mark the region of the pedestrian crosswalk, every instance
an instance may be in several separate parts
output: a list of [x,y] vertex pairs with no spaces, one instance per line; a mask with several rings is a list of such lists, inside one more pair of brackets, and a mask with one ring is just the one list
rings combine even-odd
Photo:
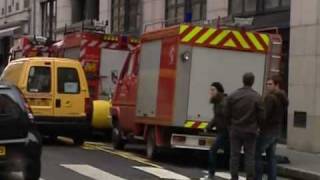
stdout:
[[61,166],[65,167],[66,168],[71,170],[88,177],[97,180],[126,180],[122,178],[107,172],[101,170],[92,166],[88,165],[70,164],[62,164]]
[[[60,164],[59,166],[64,168],[75,173],[83,176],[88,178],[88,180],[129,180],[142,179],[137,177],[119,177],[122,175],[116,175],[112,172],[108,172],[88,164]],[[202,180],[206,180],[208,172],[203,170],[203,177],[188,177],[168,169],[162,168],[143,166],[133,166],[129,168],[137,170],[142,173],[145,173],[154,177],[155,178],[147,178],[152,179],[175,180],[196,180],[194,179]],[[217,179],[226,180],[232,179],[230,173],[226,172],[217,172],[216,175]],[[23,176],[21,172],[17,172],[12,174],[12,180],[22,180]],[[245,177],[240,176],[238,180],[246,180]],[[44,177],[38,180],[48,180]],[[277,178],[283,180],[289,180],[284,178]]]

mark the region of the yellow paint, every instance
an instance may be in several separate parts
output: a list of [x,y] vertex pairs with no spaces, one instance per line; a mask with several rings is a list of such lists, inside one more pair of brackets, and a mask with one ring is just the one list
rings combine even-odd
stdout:
[[207,127],[208,123],[201,123],[199,127],[197,128],[202,129],[203,129]]
[[93,150],[97,150],[115,155],[119,156],[123,158],[138,162],[139,163],[149,166],[150,166],[158,168],[162,168],[162,167],[158,165],[153,163],[149,160],[138,156],[132,153],[121,151],[115,150],[112,148],[106,145],[101,145],[88,142],[85,142],[83,146],[81,147],[84,149]]
[[202,27],[197,27],[199,26],[195,27],[194,27],[192,31],[185,36],[184,37],[182,40],[182,42],[188,42],[196,35],[202,30]]
[[232,39],[229,39],[224,45],[224,46],[229,47],[237,48],[235,47],[237,47],[235,43]]
[[189,128],[193,126],[192,125],[195,123],[191,121],[187,121],[185,124],[185,127]]
[[110,101],[102,100],[97,100],[93,101],[93,110],[94,108],[92,119],[92,127],[99,129],[110,128],[111,128],[111,118],[110,113],[111,103]]
[[240,32],[236,31],[232,31],[232,32],[240,43],[243,48],[247,49],[251,48],[250,47],[246,41],[243,37]]
[[267,34],[260,34],[260,36],[268,47],[269,47],[270,38],[269,37]]
[[215,36],[215,40],[214,38],[210,43],[212,45],[217,45],[218,44],[229,34],[230,30],[223,30],[216,38]]
[[247,34],[249,38],[254,45],[257,49],[263,51],[264,49],[257,39],[256,39],[255,35],[251,32],[247,32]]
[[181,25],[180,28],[179,34],[181,34],[190,26],[186,25]]
[[196,42],[196,43],[200,44],[204,42],[215,32],[216,32],[216,29],[211,28],[207,30],[206,33],[203,34]]

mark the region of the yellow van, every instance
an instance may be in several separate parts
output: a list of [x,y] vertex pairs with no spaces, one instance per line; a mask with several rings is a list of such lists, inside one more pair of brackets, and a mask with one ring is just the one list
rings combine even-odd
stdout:
[[43,135],[47,135],[51,137],[55,137],[59,135],[69,136],[73,139],[75,144],[82,144],[84,138],[90,130],[90,122],[92,111],[92,103],[90,99],[88,87],[85,75],[81,65],[78,61],[70,59],[61,58],[35,57],[31,58],[24,58],[10,62],[1,75],[0,80],[8,82],[17,86],[22,92],[30,105],[35,117],[35,122]]

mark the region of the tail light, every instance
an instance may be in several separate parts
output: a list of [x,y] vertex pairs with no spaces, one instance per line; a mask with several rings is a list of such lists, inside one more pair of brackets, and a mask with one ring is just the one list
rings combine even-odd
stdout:
[[91,119],[93,111],[93,104],[91,98],[85,98],[85,112],[86,114],[88,119]]
[[34,122],[34,118],[32,110],[30,106],[27,101],[27,100],[23,94],[21,93],[20,93],[22,98],[24,101],[24,106],[27,112],[28,116],[28,117],[32,123]]
[[27,109],[28,116],[32,123],[34,119],[34,117],[30,106],[27,102],[23,103],[25,104],[25,108]]

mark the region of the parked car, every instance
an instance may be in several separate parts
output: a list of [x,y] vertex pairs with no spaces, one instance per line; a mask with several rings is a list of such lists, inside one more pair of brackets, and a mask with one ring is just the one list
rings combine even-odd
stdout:
[[13,85],[8,85],[1,82],[0,85],[0,169],[1,175],[0,179],[6,179],[10,171],[22,171],[25,180],[35,180],[39,179],[41,170],[41,158],[42,146],[41,137],[36,128],[33,122],[33,117],[32,112],[19,89]]

